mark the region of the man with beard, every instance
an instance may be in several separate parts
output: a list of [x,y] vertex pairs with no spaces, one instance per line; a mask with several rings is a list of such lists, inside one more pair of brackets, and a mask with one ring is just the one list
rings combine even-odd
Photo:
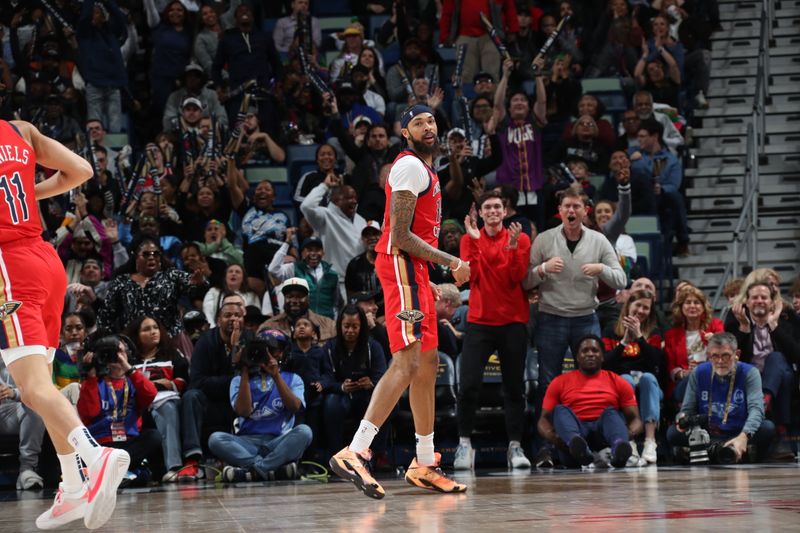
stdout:
[[[796,378],[790,364],[800,363],[800,347],[791,321],[783,312],[783,299],[771,286],[763,282],[756,282],[749,285],[743,293],[746,299],[743,303],[735,303],[731,310],[736,320],[735,326],[725,328],[736,337],[737,344],[741,349],[741,360],[757,368],[761,375],[764,398],[765,410],[772,413],[772,418],[776,425],[779,437],[784,437],[791,419],[791,409],[792,393],[796,386]],[[783,442],[773,453],[773,459],[787,459],[792,453]]]
[[380,285],[378,281],[375,269],[375,262],[377,254],[375,249],[381,234],[381,226],[376,220],[369,220],[361,232],[361,239],[365,250],[364,253],[357,255],[348,263],[345,276],[345,287],[349,299],[354,293],[361,292],[374,293],[380,290]]
[[336,337],[336,329],[335,322],[331,319],[309,310],[309,284],[305,279],[294,277],[286,280],[281,287],[281,291],[284,297],[284,311],[276,315],[262,323],[258,328],[259,332],[272,329],[279,330],[290,336],[295,323],[300,317],[309,319],[319,330],[319,344]]
[[569,467],[578,467],[599,461],[591,454],[607,447],[611,447],[611,465],[618,468],[624,467],[632,452],[630,441],[643,430],[633,389],[623,378],[613,372],[602,370],[603,354],[602,340],[596,335],[582,335],[575,344],[576,370],[557,377],[548,386],[537,427],[540,435],[556,447],[562,464]]
[[538,287],[540,292],[539,313],[535,338],[539,355],[539,380],[537,396],[538,404],[545,396],[545,392],[553,379],[560,374],[565,353],[573,339],[587,335],[601,336],[599,321],[595,311],[598,304],[596,295],[600,279],[613,289],[624,289],[627,281],[625,273],[620,264],[613,246],[602,233],[587,228],[582,223],[586,215],[586,207],[582,195],[571,188],[560,192],[558,209],[563,224],[538,234],[531,248],[528,276],[522,286],[528,290]]
[[[440,230],[439,245],[440,250],[455,257],[460,257],[460,241],[465,232],[463,226],[456,219],[447,219],[442,221]],[[451,274],[449,265],[432,264],[430,268],[430,278],[432,282],[438,285],[444,283],[454,283],[454,276]],[[468,288],[468,282],[463,288]]]
[[331,264],[323,260],[324,253],[322,241],[317,237],[309,237],[304,239],[300,247],[301,261],[284,262],[294,239],[296,229],[288,228],[286,240],[277,251],[269,265],[268,270],[273,277],[282,282],[290,278],[298,277],[306,280],[309,286],[309,306],[312,311],[332,319],[335,319],[335,311],[338,307],[338,296],[339,274],[333,269]]
[[[301,211],[309,223],[322,240],[325,249],[329,251],[329,259],[337,273],[345,273],[350,259],[363,252],[363,245],[359,235],[366,225],[366,220],[356,212],[358,201],[355,189],[348,185],[343,185],[337,176],[329,174],[321,184],[311,190],[300,206]],[[339,281],[341,294],[345,296],[343,276]],[[330,201],[326,206],[322,206],[322,201],[329,194]]]
[[[712,443],[721,445],[711,459],[715,462],[738,463],[747,455],[749,443],[757,448],[757,456],[749,459],[764,459],[775,437],[775,427],[772,421],[766,419],[762,391],[762,382],[758,369],[751,364],[739,361],[740,352],[735,335],[724,332],[714,334],[708,342],[707,351],[708,362],[702,363],[689,375],[688,384],[682,405],[676,421],[687,416],[709,414],[706,423],[700,425],[709,432]],[[672,446],[689,446],[688,433],[677,425],[668,427],[667,440]]]
[[[642,90],[635,93],[633,101],[633,109],[640,120],[641,121],[652,119],[658,122],[663,128],[663,141],[665,145],[673,154],[677,154],[677,147],[684,145],[684,139],[671,120],[667,115],[654,110],[654,102],[652,94],[647,91]],[[624,124],[620,124],[619,133],[622,134],[624,130]]]
[[436,295],[428,280],[428,262],[449,265],[458,285],[469,280],[469,264],[438,249],[438,237],[441,220],[441,193],[438,177],[432,169],[432,161],[438,150],[438,134],[433,110],[426,106],[414,105],[405,110],[401,119],[401,132],[409,146],[396,159],[386,184],[388,206],[383,225],[384,231],[377,245],[376,271],[382,285],[386,310],[386,324],[393,361],[374,391],[364,417],[350,444],[332,457],[329,463],[335,474],[351,482],[368,496],[377,499],[385,497],[385,492],[366,468],[371,455],[369,447],[404,391],[408,387],[416,435],[416,456],[407,470],[405,481],[418,487],[445,493],[464,492],[466,487],[447,478],[438,467],[440,459],[434,452],[434,394],[438,365],[438,342],[435,304]]
[[243,323],[245,311],[244,302],[240,296],[234,295],[224,298],[217,312],[217,326],[203,333],[195,345],[190,363],[190,381],[189,388],[182,397],[182,410],[181,425],[184,466],[181,470],[178,479],[182,481],[192,481],[204,478],[204,471],[199,465],[202,455],[201,435],[204,424],[210,427],[230,427],[233,421],[234,414],[229,401],[229,388],[234,375],[234,370],[241,357],[242,343],[252,337],[249,332],[244,331]]

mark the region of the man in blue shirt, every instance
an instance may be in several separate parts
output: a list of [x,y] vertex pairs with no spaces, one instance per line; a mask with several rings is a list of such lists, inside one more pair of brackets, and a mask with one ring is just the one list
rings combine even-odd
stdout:
[[312,430],[304,424],[294,426],[294,414],[304,407],[304,385],[301,377],[293,373],[280,370],[280,362],[289,346],[289,341],[286,335],[276,330],[265,330],[258,335],[264,351],[246,348],[240,375],[233,378],[230,385],[230,401],[238,417],[235,424],[236,434],[216,432],[211,435],[208,445],[211,452],[227,464],[223,471],[223,480],[227,482],[238,482],[251,480],[291,479],[297,478],[297,461],[312,441]]
[[641,120],[638,133],[639,148],[629,148],[631,164],[631,172],[652,178],[653,182],[662,230],[671,243],[673,234],[677,240],[675,254],[684,257],[689,255],[688,248],[689,241],[687,215],[684,199],[680,189],[683,173],[680,161],[662,144],[663,126],[654,119]]

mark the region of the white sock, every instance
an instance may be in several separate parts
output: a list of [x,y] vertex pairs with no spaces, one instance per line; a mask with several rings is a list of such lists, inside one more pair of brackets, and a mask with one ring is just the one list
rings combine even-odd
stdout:
[[422,466],[431,466],[435,464],[434,447],[434,434],[426,435],[420,435],[415,433],[416,443],[416,455],[417,463]]
[[61,466],[62,476],[62,486],[65,493],[74,493],[81,490],[84,482],[83,469],[83,463],[78,454],[73,452],[65,455],[57,454]]
[[511,440],[509,443],[509,448],[512,448],[521,447],[521,443],[519,441]]
[[471,442],[471,438],[469,437],[460,437],[459,440],[459,445],[464,447],[468,447],[470,448],[472,447]]
[[91,465],[100,456],[102,448],[91,435],[88,429],[84,426],[78,426],[69,433],[68,437],[68,441],[74,448],[87,465]]
[[377,426],[366,420],[362,420],[349,446],[349,450],[356,452],[362,452],[370,447],[371,444],[379,429]]

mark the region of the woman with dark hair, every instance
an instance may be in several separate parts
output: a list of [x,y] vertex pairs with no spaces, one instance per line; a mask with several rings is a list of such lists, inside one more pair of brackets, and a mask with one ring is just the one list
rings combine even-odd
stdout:
[[178,309],[178,301],[181,296],[187,295],[196,288],[205,291],[209,286],[202,271],[196,270],[191,274],[174,268],[164,259],[161,247],[157,240],[149,237],[145,237],[133,246],[133,254],[130,260],[110,282],[105,300],[98,313],[98,327],[115,331],[121,331],[123,327],[137,317],[144,315],[153,316],[163,323],[171,337],[176,338],[183,330]]
[[573,136],[573,129],[576,124],[578,119],[583,115],[590,115],[594,120],[598,129],[598,141],[608,148],[613,147],[616,141],[616,136],[614,130],[614,126],[607,120],[603,118],[605,111],[605,106],[597,97],[591,94],[584,94],[577,102],[577,107],[573,110],[576,121],[570,123],[565,127],[561,137],[562,141],[566,141]]
[[303,174],[298,181],[294,194],[294,200],[298,206],[305,198],[310,191],[320,184],[324,182],[326,177],[331,174],[344,183],[345,175],[338,172],[336,168],[337,164],[337,153],[333,146],[329,144],[322,144],[317,147],[315,158],[317,169],[309,171]]
[[[655,433],[660,416],[660,402],[664,394],[659,386],[659,376],[664,367],[665,355],[662,349],[662,337],[656,326],[655,298],[652,292],[638,289],[630,294],[615,325],[604,332],[603,338],[605,349],[603,368],[621,375],[637,391],[642,420],[645,427],[645,440],[641,458],[647,463],[652,464],[657,461]],[[635,467],[639,459],[638,448],[632,443],[634,452],[628,464]]]
[[62,317],[62,322],[60,345],[55,352],[52,365],[53,369],[53,381],[62,394],[70,400],[72,404],[76,406],[80,387],[80,376],[79,359],[83,353],[83,344],[89,332],[83,313],[75,312],[67,312]]
[[234,293],[239,295],[244,299],[246,306],[256,306],[260,308],[258,295],[249,289],[247,275],[243,267],[238,264],[231,264],[226,269],[225,276],[220,285],[211,287],[206,294],[203,303],[203,311],[209,324],[212,328],[216,326],[216,315],[223,298],[223,294],[230,293]]
[[182,74],[191,57],[193,40],[192,31],[192,25],[188,19],[188,14],[186,9],[180,1],[176,0],[169,2],[161,14],[157,12],[155,0],[143,0],[148,25],[152,31],[151,35],[152,47],[151,66],[149,75],[152,94],[152,110],[154,115],[160,117],[163,113],[168,96],[176,87],[176,81]]
[[386,84],[383,74],[381,72],[377,52],[372,47],[364,47],[359,55],[358,63],[369,70],[369,77],[367,85],[367,89],[375,92],[384,98],[384,100],[388,99]]
[[[386,370],[386,361],[383,350],[378,342],[370,338],[368,322],[364,311],[354,304],[348,304],[340,311],[336,325],[337,336],[326,343],[323,349],[320,373],[320,381],[324,395],[323,404],[323,418],[325,425],[326,443],[330,452],[334,453],[344,446],[344,428],[343,421],[349,418],[360,420],[365,412],[370,400],[373,389]],[[382,445],[376,444],[376,448],[383,449],[385,445],[385,437]]]
[[668,397],[672,395],[676,402],[682,403],[687,383],[686,379],[694,368],[707,360],[706,347],[711,336],[724,330],[723,322],[713,316],[713,311],[707,297],[703,291],[687,283],[680,291],[676,285],[675,299],[672,304],[672,317],[673,327],[665,332],[665,350],[667,358],[667,370],[669,378],[666,392]]
[[124,333],[136,344],[138,358],[130,363],[139,370],[156,386],[157,395],[148,409],[160,434],[165,467],[167,471],[161,482],[175,482],[183,465],[181,457],[180,421],[181,407],[180,396],[186,388],[189,378],[189,364],[183,354],[176,348],[163,325],[152,316],[142,315],[133,320],[127,327]]
[[583,114],[576,121],[572,130],[572,137],[566,141],[562,140],[558,148],[558,152],[553,159],[554,164],[567,161],[572,158],[579,158],[585,161],[592,174],[602,174],[607,171],[610,155],[610,148],[599,140],[599,127],[594,118],[588,114]]

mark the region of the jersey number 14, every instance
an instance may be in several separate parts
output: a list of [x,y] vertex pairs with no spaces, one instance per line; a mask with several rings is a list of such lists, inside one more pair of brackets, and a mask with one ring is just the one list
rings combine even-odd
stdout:
[[[19,172],[15,172],[9,180],[6,175],[0,176],[0,191],[4,192],[4,197],[9,209],[12,223],[15,225],[20,223],[20,213],[21,215],[21,221],[29,221],[29,212],[26,200],[26,195]],[[19,202],[19,212],[17,204]],[[12,191],[12,184],[14,189]]]

